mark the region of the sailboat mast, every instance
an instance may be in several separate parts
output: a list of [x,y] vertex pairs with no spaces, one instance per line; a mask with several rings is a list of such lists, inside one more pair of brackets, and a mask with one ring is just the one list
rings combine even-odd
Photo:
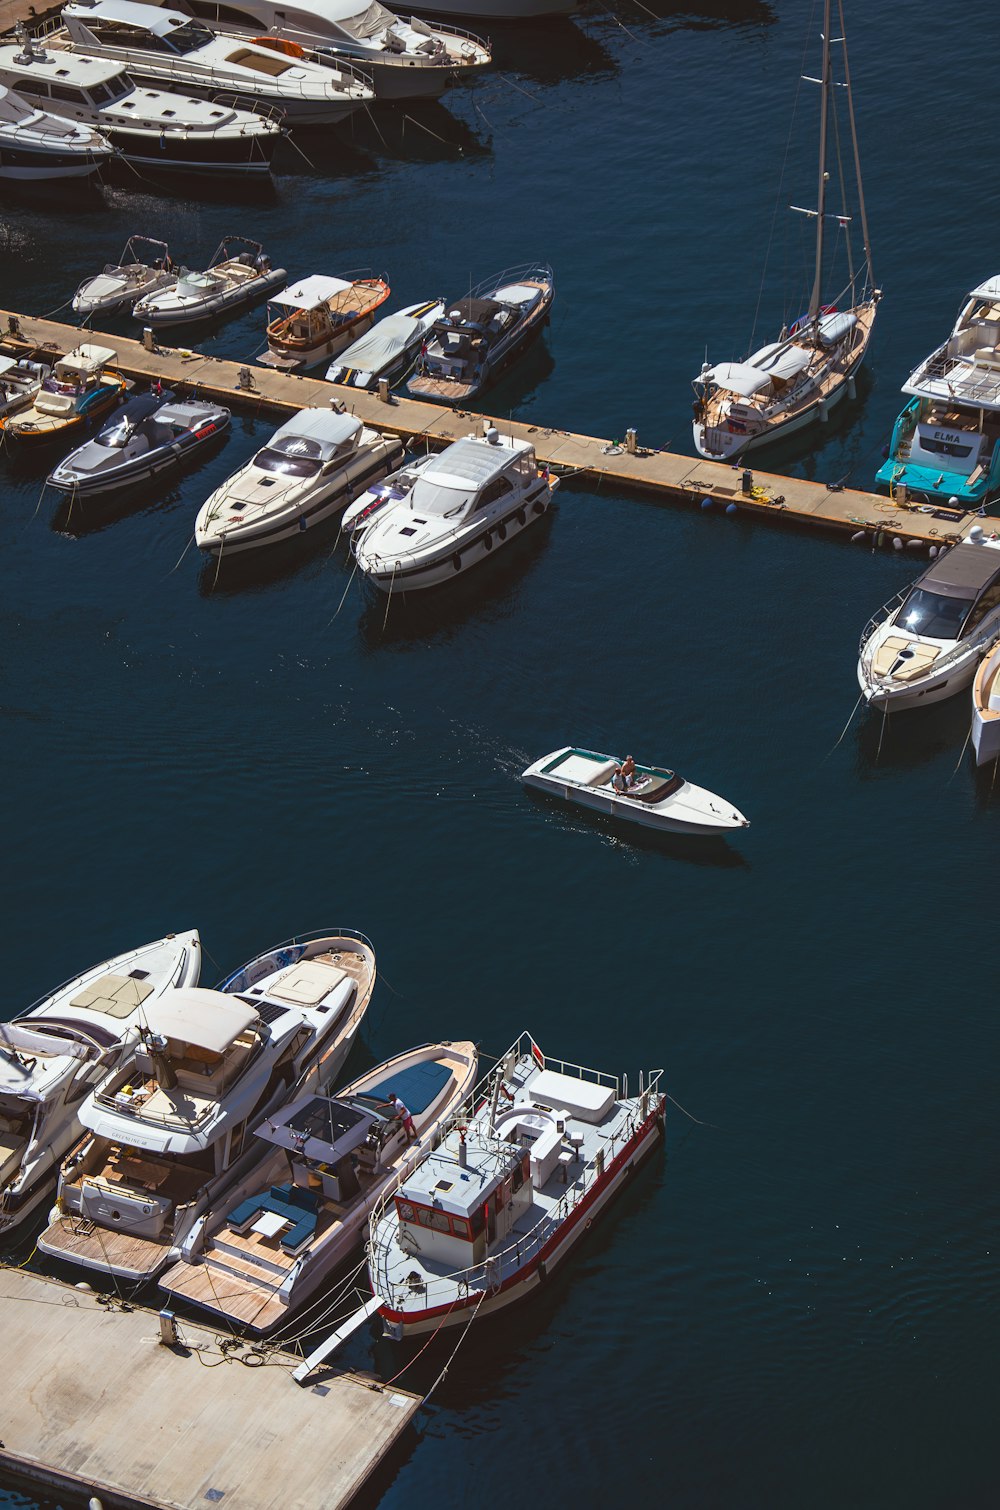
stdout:
[[874,276],[861,170],[860,158],[848,59],[846,32],[844,24],[843,0],[838,0],[838,7],[844,67],[844,80],[846,88],[852,143],[863,244],[867,267],[868,289],[874,288]]
[[823,49],[821,84],[821,114],[819,144],[819,169],[816,219],[817,223],[814,283],[808,312],[810,323],[816,325],[821,305],[821,289],[824,241],[826,193],[828,176],[826,166],[830,79],[830,36],[831,0],[824,0]]

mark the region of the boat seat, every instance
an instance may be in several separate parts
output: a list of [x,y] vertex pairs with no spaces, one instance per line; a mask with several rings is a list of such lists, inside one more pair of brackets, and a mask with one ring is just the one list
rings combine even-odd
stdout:
[[288,1252],[293,1252],[310,1240],[315,1233],[318,1217],[318,1197],[312,1192],[290,1184],[282,1186],[276,1186],[249,1198],[236,1207],[227,1218],[228,1226],[240,1234],[249,1229],[261,1214],[268,1212],[282,1217],[292,1225],[280,1238],[280,1246]]
[[8,1133],[0,1133],[0,1186],[5,1185],[16,1173],[20,1166],[22,1153],[26,1145],[26,1138]]
[[[872,660],[872,670],[875,675],[884,678],[892,672],[893,679],[899,681],[912,681],[925,672],[940,653],[939,647],[905,639],[899,636],[889,636],[879,648]],[[902,650],[912,650],[914,654],[892,670]]]
[[629,794],[639,801],[652,804],[660,802],[678,790],[683,784],[683,778],[675,774],[671,777],[657,778],[641,790],[633,791]]

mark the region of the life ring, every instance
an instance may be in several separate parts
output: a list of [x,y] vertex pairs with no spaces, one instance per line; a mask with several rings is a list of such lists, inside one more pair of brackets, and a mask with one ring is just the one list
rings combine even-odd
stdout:
[[277,37],[263,36],[250,39],[253,45],[267,48],[293,58],[304,59],[306,54],[302,46],[296,42]]

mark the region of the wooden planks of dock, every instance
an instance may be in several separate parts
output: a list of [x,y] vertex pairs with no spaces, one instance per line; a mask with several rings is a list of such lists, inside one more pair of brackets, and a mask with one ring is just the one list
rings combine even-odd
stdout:
[[21,1269],[0,1269],[0,1333],[4,1340],[4,1401],[0,1469],[63,1494],[100,1497],[108,1506],[166,1507],[176,1510],[217,1503],[235,1510],[335,1510],[348,1504],[399,1438],[422,1402],[416,1394],[327,1370],[301,1388],[290,1376],[297,1359],[277,1353],[250,1367],[220,1348],[221,1337],[206,1326],[182,1323],[184,1346],[174,1349],[161,1344],[158,1317],[148,1310],[111,1309],[94,1294]]
[[[961,539],[979,516],[946,509],[933,513],[878,495],[752,469],[752,487],[743,488],[744,469],[639,446],[634,451],[606,439],[498,418],[497,428],[533,443],[540,462],[562,473],[656,495],[662,499],[696,508],[707,501],[716,508],[844,533],[864,532],[874,543],[939,545]],[[370,426],[399,435],[408,444],[441,447],[462,436],[481,433],[485,417],[400,397],[384,402],[377,395],[311,378],[230,361],[175,346],[155,345],[150,351],[139,341],[0,310],[0,348],[9,354],[63,354],[85,338],[112,349],[125,376],[141,381],[161,381],[180,391],[195,389],[232,407],[279,414],[340,401]]]

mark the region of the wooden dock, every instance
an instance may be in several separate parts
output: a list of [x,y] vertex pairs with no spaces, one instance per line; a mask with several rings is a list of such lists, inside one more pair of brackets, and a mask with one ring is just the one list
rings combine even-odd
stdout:
[[65,1496],[98,1496],[106,1506],[178,1510],[219,1503],[227,1510],[334,1510],[348,1504],[400,1437],[422,1402],[418,1395],[325,1368],[300,1387],[290,1376],[299,1359],[278,1353],[252,1354],[242,1343],[232,1351],[219,1347],[224,1338],[206,1326],[182,1322],[183,1345],[173,1349],[160,1343],[159,1317],[149,1310],[111,1308],[94,1294],[24,1270],[0,1269],[0,1333],[3,1337],[4,1397],[0,1471]]
[[[980,517],[946,509],[932,511],[873,494],[752,469],[752,485],[744,488],[744,469],[638,445],[631,452],[627,445],[557,429],[498,418],[497,426],[533,444],[540,462],[565,475],[578,476],[598,485],[605,480],[617,488],[636,489],[690,508],[703,506],[850,534],[861,531],[876,544],[938,545],[955,543]],[[339,401],[370,426],[399,435],[409,445],[443,446],[465,435],[481,434],[485,417],[401,397],[383,401],[375,394],[253,365],[235,362],[159,343],[150,351],[139,341],[0,310],[0,349],[10,355],[60,356],[85,339],[115,350],[121,372],[134,380],[161,381],[177,391],[196,390],[231,407],[280,414]]]

